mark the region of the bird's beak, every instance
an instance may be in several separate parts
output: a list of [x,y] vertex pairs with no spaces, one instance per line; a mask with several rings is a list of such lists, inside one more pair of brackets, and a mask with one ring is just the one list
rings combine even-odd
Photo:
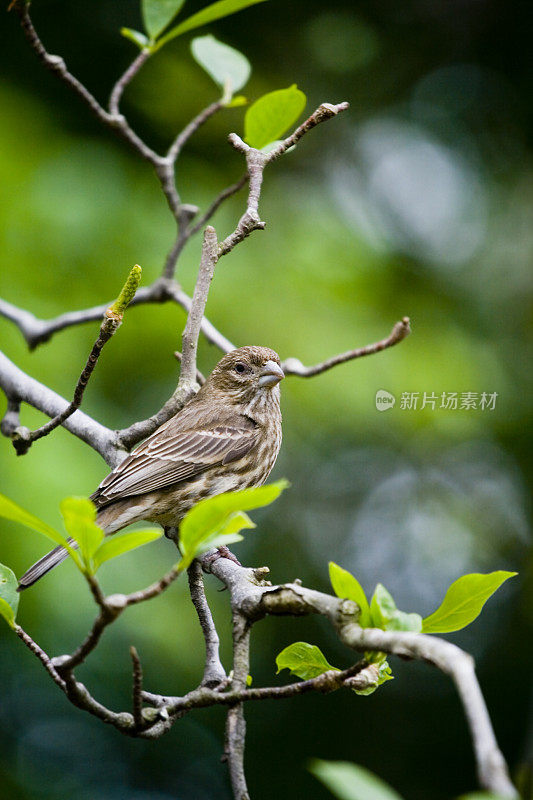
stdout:
[[260,375],[258,383],[260,387],[264,387],[271,388],[280,382],[285,376],[283,371],[279,365],[273,361],[270,360],[265,363]]

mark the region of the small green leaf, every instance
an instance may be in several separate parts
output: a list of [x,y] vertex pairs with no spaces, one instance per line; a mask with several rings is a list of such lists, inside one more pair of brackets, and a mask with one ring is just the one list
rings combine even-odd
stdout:
[[163,531],[152,529],[146,530],[139,530],[112,537],[107,537],[100,545],[93,556],[94,568],[96,570],[105,562],[148,543],[154,541],[163,535]]
[[88,498],[68,497],[61,501],[60,510],[63,517],[65,527],[69,535],[78,543],[85,568],[90,573],[94,572],[92,561],[93,556],[104,538],[104,534],[101,528],[95,523],[96,509],[93,503]]
[[360,608],[359,626],[363,627],[371,627],[371,622],[370,607],[363,589],[358,581],[351,573],[337,565],[335,562],[329,562],[329,568],[330,582],[335,593],[338,597],[354,601]]
[[214,547],[238,541],[242,538],[238,533],[240,529],[254,527],[246,514],[238,513],[268,505],[275,500],[289,484],[283,479],[274,483],[259,487],[224,493],[202,500],[188,512],[180,524],[179,533],[180,547],[183,555],[182,568],[188,566],[197,555]]
[[219,86],[223,87],[225,96],[229,100],[233,93],[243,87],[248,80],[251,72],[251,66],[247,58],[237,50],[220,42],[212,34],[192,39],[191,48],[194,59],[200,64]]
[[264,1],[265,0],[218,0],[218,1],[206,7],[185,20],[173,28],[158,41],[154,49],[158,49],[163,46],[169,41],[186,32],[202,26],[221,18],[228,16],[248,7]]
[[442,603],[434,613],[424,619],[422,629],[426,633],[444,633],[457,631],[465,627],[478,617],[487,599],[509,578],[515,576],[517,572],[499,571],[486,574],[473,573],[462,576],[449,586]]
[[243,538],[239,531],[245,529],[251,529],[256,527],[249,517],[243,512],[234,512],[229,515],[221,525],[210,530],[206,530],[203,535],[193,541],[187,540],[184,543],[180,535],[180,546],[183,556],[178,568],[184,570],[189,566],[193,559],[208,551],[222,546],[226,546],[242,540]]
[[382,584],[378,583],[371,601],[370,607],[372,622],[373,626],[379,628],[392,631],[402,631],[421,632],[422,628],[422,619],[420,615],[415,613],[408,613],[398,610],[394,601],[390,594]]
[[303,642],[295,642],[282,650],[278,655],[276,659],[277,670],[278,674],[282,669],[288,668],[291,673],[304,680],[312,679],[330,670],[340,671],[337,668],[329,664],[319,647]]
[[184,4],[185,0],[141,0],[142,15],[145,29],[151,40],[155,40],[160,33],[168,26],[181,9]]
[[247,111],[245,117],[245,140],[252,148],[261,149],[273,141],[279,139],[298,118],[304,109],[306,102],[306,96],[294,84],[288,88],[267,93],[253,103]]
[[358,765],[341,761],[329,761],[314,759],[310,765],[310,771],[317,778],[340,800],[402,800],[401,796],[371,772]]
[[252,675],[248,674],[246,680],[246,686],[251,686],[253,681]]
[[17,580],[11,569],[0,563],[0,614],[6,621],[13,628],[17,611],[20,596],[17,590]]
[[227,103],[225,105],[226,108],[234,108],[243,106],[248,104],[248,100],[245,96],[239,95],[234,97]]
[[377,678],[375,683],[370,684],[367,688],[360,690],[354,689],[355,693],[362,696],[368,696],[374,693],[380,685],[381,685],[385,682],[393,679],[392,671],[386,659],[381,659],[375,662],[377,669]]
[[123,27],[120,31],[121,35],[131,41],[138,46],[141,50],[147,48],[150,44],[149,39],[142,33],[129,28]]
[[64,536],[39,518],[31,514],[4,495],[0,494],[0,517],[17,522],[42,534],[55,543],[64,546],[67,544]]

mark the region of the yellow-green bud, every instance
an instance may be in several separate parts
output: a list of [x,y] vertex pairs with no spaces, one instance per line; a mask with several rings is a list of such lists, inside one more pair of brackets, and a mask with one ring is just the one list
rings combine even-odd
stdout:
[[107,309],[106,316],[112,318],[121,319],[127,307],[135,295],[141,279],[142,270],[139,265],[135,265],[131,270],[125,283],[116,301]]

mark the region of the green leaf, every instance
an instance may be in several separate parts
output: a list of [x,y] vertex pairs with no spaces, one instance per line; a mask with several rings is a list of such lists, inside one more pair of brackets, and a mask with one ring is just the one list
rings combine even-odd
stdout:
[[188,512],[180,524],[179,533],[180,548],[183,554],[182,567],[186,568],[198,554],[212,548],[237,541],[243,538],[238,533],[240,529],[255,527],[246,514],[236,513],[265,506],[274,501],[289,484],[284,479],[268,485],[232,492],[227,492],[200,501]]
[[92,561],[93,556],[104,538],[104,531],[95,523],[96,509],[93,503],[88,498],[68,497],[61,501],[60,510],[63,517],[65,527],[69,535],[78,543],[85,568],[90,573],[94,572]]
[[152,529],[139,530],[112,537],[107,537],[100,545],[94,554],[93,558],[94,568],[96,570],[105,562],[148,543],[154,541],[163,535],[163,531]]
[[17,590],[17,580],[11,569],[0,563],[0,614],[6,621],[13,628],[17,611],[20,596]]
[[515,576],[517,572],[499,571],[486,574],[473,573],[465,575],[456,580],[448,589],[442,603],[434,613],[424,619],[422,629],[426,633],[444,633],[457,631],[465,627],[478,617],[487,599],[509,578]]
[[420,615],[415,613],[406,613],[398,610],[394,601],[390,594],[382,584],[378,583],[371,601],[370,608],[373,626],[379,628],[392,631],[402,631],[421,632],[422,628],[422,619]]
[[64,536],[39,518],[31,514],[4,495],[0,494],[0,517],[17,522],[42,534],[55,543],[64,546],[67,544]]
[[142,33],[129,28],[123,27],[120,31],[121,35],[131,41],[138,46],[141,50],[147,48],[150,44],[150,40]]
[[374,693],[380,685],[389,680],[393,680],[392,670],[386,659],[383,658],[375,662],[377,667],[377,678],[375,683],[371,684],[366,688],[361,690],[354,689],[355,693],[362,696],[368,696]]
[[172,29],[158,41],[154,49],[157,50],[169,41],[186,32],[210,23],[218,19],[228,16],[255,4],[266,1],[264,0],[218,0],[185,20]]
[[251,66],[247,58],[237,50],[220,42],[212,34],[192,39],[191,48],[194,59],[200,64],[219,86],[224,89],[224,96],[229,101],[234,92],[242,88],[248,80],[251,72]]
[[291,87],[266,94],[253,103],[247,111],[245,117],[245,140],[252,148],[261,149],[273,141],[280,138],[298,118],[306,105],[306,97],[294,83]]
[[185,0],[141,0],[141,7],[143,20],[145,29],[149,35],[152,41],[168,26],[181,9],[184,4]]
[[227,103],[225,105],[226,108],[231,108],[240,107],[248,104],[248,99],[244,96],[240,95],[234,97]]
[[330,582],[335,593],[338,597],[354,601],[360,608],[359,626],[363,627],[371,627],[371,622],[370,607],[363,589],[358,581],[351,573],[337,565],[335,562],[329,562],[329,568]]
[[214,549],[241,541],[243,537],[238,531],[245,529],[252,529],[256,527],[246,513],[242,512],[235,512],[229,516],[225,522],[220,527],[208,534],[204,536],[194,552],[190,551],[184,554],[180,568],[184,569],[189,566],[194,557],[198,556],[212,549]]
[[183,556],[179,566],[180,571],[186,569],[190,564],[194,558],[208,551],[222,546],[226,546],[242,540],[243,536],[238,532],[243,529],[251,529],[256,527],[249,517],[243,512],[234,512],[218,527],[214,529],[205,531],[205,533],[192,541],[188,541],[184,544],[180,536],[180,546]]
[[303,642],[295,642],[284,649],[279,653],[276,659],[277,670],[278,674],[282,669],[288,668],[291,673],[304,680],[312,679],[320,675],[329,670],[339,671],[337,668],[329,664],[319,647]]
[[335,762],[315,759],[310,763],[310,771],[316,777],[340,800],[402,800],[401,796],[371,772],[357,765],[347,762],[339,761]]

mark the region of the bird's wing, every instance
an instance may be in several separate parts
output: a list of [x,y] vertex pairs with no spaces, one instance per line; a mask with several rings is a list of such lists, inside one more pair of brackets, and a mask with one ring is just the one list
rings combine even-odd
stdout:
[[258,432],[254,425],[244,417],[242,423],[221,425],[204,429],[191,429],[172,432],[171,426],[164,431],[158,430],[104,479],[91,498],[99,507],[123,498],[165,488],[194,476],[210,468],[237,460],[245,455],[257,442]]

